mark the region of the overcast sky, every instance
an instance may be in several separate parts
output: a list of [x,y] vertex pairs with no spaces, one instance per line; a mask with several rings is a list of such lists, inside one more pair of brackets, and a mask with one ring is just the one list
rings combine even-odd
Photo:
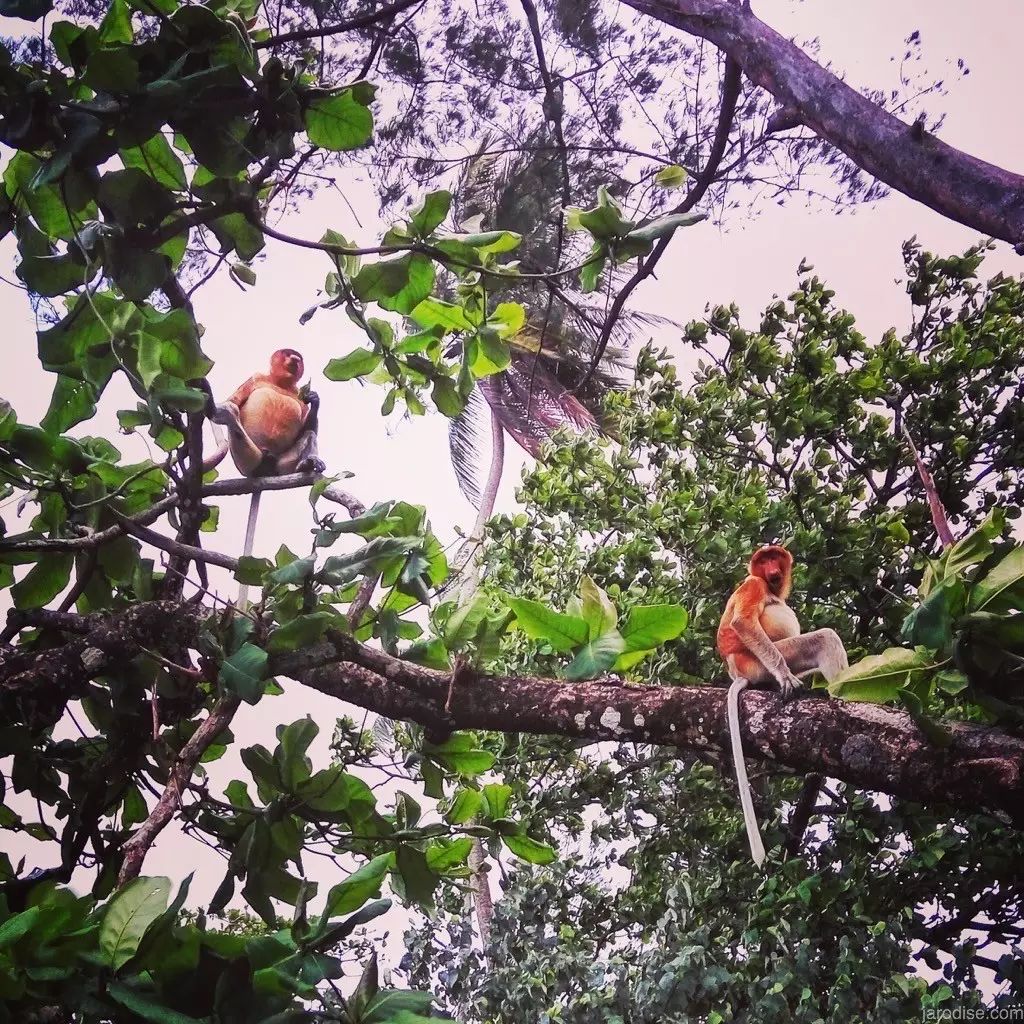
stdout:
[[[217,363],[210,377],[216,394],[226,395],[280,346],[299,348],[322,400],[320,449],[330,471],[349,470],[356,475],[345,484],[367,504],[394,497],[425,504],[442,543],[452,540],[456,524],[469,528],[474,513],[458,491],[448,460],[446,421],[438,414],[411,421],[380,419],[384,388],[324,382],[321,367],[364,341],[342,312],[322,312],[300,328],[298,315],[312,303],[330,265],[326,255],[271,242],[256,265],[258,285],[243,294],[222,274],[197,294],[196,313],[206,329],[203,348]],[[756,323],[766,302],[793,289],[800,260],[806,257],[857,319],[860,330],[870,339],[909,323],[909,307],[902,285],[901,241],[914,235],[932,252],[958,252],[978,239],[976,233],[950,222],[897,194],[879,203],[840,215],[798,203],[768,209],[752,222],[735,212],[723,230],[705,223],[676,235],[656,279],[635,292],[635,306],[683,322],[702,313],[707,304],[737,301],[748,323]],[[927,68],[950,83],[950,95],[929,101],[929,110],[947,112],[940,136],[948,143],[1008,169],[1024,171],[1024,144],[1020,108],[1024,77],[1019,41],[1024,37],[1024,5],[1018,0],[955,5],[951,0],[863,0],[857,5],[759,0],[754,11],[784,35],[821,38],[820,59],[829,60],[853,85],[891,88],[898,84],[896,65],[909,32],[920,29]],[[0,376],[0,394],[13,404],[22,422],[38,422],[48,404],[53,378],[37,366],[33,315],[22,292],[0,282],[0,306],[9,369]],[[371,245],[384,231],[365,183],[340,181],[361,222],[335,192],[325,192],[277,225],[291,234],[317,239],[329,226]],[[244,743],[273,743],[273,725],[310,713],[328,740],[339,706],[327,698],[292,684],[285,698],[268,699],[239,713],[233,731]],[[168,829],[147,860],[146,873],[180,876],[200,867],[190,903],[207,901],[222,876],[219,858]],[[308,550],[310,518],[305,493],[265,495],[255,553],[270,556],[282,541],[299,551]],[[145,457],[145,449],[116,434],[115,410],[136,404],[130,389],[118,379],[105,396],[101,415],[76,432],[106,434],[133,458]],[[247,498],[233,498],[222,503],[221,528],[211,545],[228,552],[240,551]],[[1024,262],[1002,243],[986,260],[985,273],[1021,273]],[[514,445],[497,507],[510,509],[522,461]],[[14,245],[10,237],[0,244],[0,274],[14,281]],[[10,531],[24,529],[9,504],[3,511]],[[970,75],[958,80],[951,68],[961,56],[970,68]],[[658,341],[681,353],[673,332],[661,332]],[[218,781],[233,777],[216,770]]]

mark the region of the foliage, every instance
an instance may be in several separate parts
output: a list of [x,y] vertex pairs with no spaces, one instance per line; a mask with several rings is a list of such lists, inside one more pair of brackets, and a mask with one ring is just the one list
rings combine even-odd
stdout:
[[[277,679],[327,650],[373,652],[396,674],[414,660],[455,676],[467,659],[488,666],[524,663],[585,677],[614,667],[640,681],[704,674],[710,612],[732,569],[731,554],[763,529],[788,527],[804,557],[822,556],[806,581],[819,603],[809,621],[841,620],[866,652],[896,620],[884,594],[906,591],[921,571],[906,542],[922,539],[923,512],[891,501],[913,488],[897,448],[861,403],[918,400],[900,412],[939,472],[946,505],[965,521],[996,504],[1018,505],[1019,410],[1004,399],[1017,363],[1020,283],[972,284],[980,253],[944,263],[915,253],[914,296],[925,309],[914,348],[889,341],[869,349],[814,280],[751,335],[720,310],[690,335],[727,337],[731,351],[686,394],[649,352],[640,360],[640,390],[609,400],[621,448],[609,461],[590,440],[559,449],[531,485],[537,515],[517,551],[509,542],[526,522],[498,527],[494,584],[509,586],[463,608],[435,600],[450,570],[422,506],[386,499],[363,511],[327,477],[312,482],[310,552],[238,559],[203,546],[219,523],[208,499],[226,490],[203,472],[203,380],[213,364],[186,283],[226,262],[235,282],[251,287],[267,240],[322,249],[333,262],[318,309],[343,310],[367,340],[327,364],[329,380],[371,379],[388,387],[382,409],[457,416],[495,378],[522,382],[545,333],[502,287],[596,286],[603,267],[628,263],[695,218],[665,213],[684,164],[699,162],[704,132],[687,137],[679,117],[707,126],[696,97],[666,120],[676,138],[624,212],[625,176],[588,174],[569,197],[597,204],[547,221],[544,242],[569,230],[588,255],[539,246],[524,266],[517,232],[455,225],[450,192],[434,188],[372,246],[326,231],[320,240],[294,239],[268,225],[268,214],[315,159],[391,159],[396,146],[429,136],[418,62],[392,18],[364,27],[388,37],[348,74],[338,53],[315,60],[301,43],[318,36],[261,25],[255,3],[70,2],[31,39],[0,47],[0,140],[5,145],[0,231],[18,240],[18,279],[56,314],[37,334],[39,364],[55,378],[50,407],[39,425],[21,422],[7,399],[0,404],[0,488],[34,518],[17,536],[0,519],[0,586],[14,606],[2,639],[0,823],[43,844],[39,866],[0,860],[0,994],[7,1019],[182,1022],[309,1021],[414,1024],[436,1011],[430,993],[390,987],[357,931],[399,903],[431,913],[467,890],[474,839],[491,855],[546,869],[610,774],[550,741],[376,723],[371,732],[339,721],[332,764],[316,769],[309,753],[319,728],[309,717],[279,725],[274,750],[257,744],[239,750],[246,774],[212,795],[205,768],[238,743],[230,725],[235,709],[282,695]],[[173,815],[188,835],[222,852],[226,870],[208,911],[252,908],[263,926],[210,929],[204,916],[183,913],[189,887],[138,873],[150,844]],[[146,431],[164,456],[128,465],[111,441],[84,433],[118,374],[138,399],[117,415],[123,432]],[[905,930],[878,939],[888,974],[871,999],[939,1000],[941,989],[906,979]],[[553,6],[548,16],[588,56],[603,32],[616,45],[635,41],[588,9]],[[208,602],[210,564],[263,591],[251,610]],[[450,51],[468,48],[478,71],[496,45],[470,24],[468,6],[445,29]],[[984,820],[949,842],[964,866],[987,834],[997,861],[1016,847]],[[794,859],[768,906],[814,905],[815,887]],[[532,788],[536,755],[580,773],[586,785]],[[380,99],[366,76],[379,62],[414,91],[414,103]],[[567,543],[548,515],[553,506],[589,531],[614,530],[602,544]],[[750,159],[788,151],[798,165],[821,149],[762,133]],[[561,614],[530,601],[569,579],[581,595]],[[717,839],[739,832],[705,775]],[[306,872],[311,856],[325,856],[339,878],[324,894]],[[637,879],[649,907],[659,908],[662,861]],[[50,10],[46,0],[7,3],[4,13],[37,21]],[[627,99],[603,104],[597,127],[617,134]],[[424,796],[370,788],[373,772],[399,777]],[[656,808],[673,761],[636,795]],[[969,359],[978,374],[958,402],[951,375]],[[738,137],[748,137],[765,101],[750,93]],[[529,443],[573,415],[563,384],[559,409]],[[753,424],[772,433],[773,466],[763,464]],[[832,433],[853,453],[853,467],[827,453]],[[825,377],[831,401],[810,403],[810,381]],[[858,912],[867,874],[852,879],[847,904]],[[920,899],[942,899],[935,872],[925,875]],[[773,1005],[804,1000],[777,978]],[[742,929],[733,946],[761,950],[760,935]],[[455,104],[434,141],[448,141],[460,114]],[[829,969],[845,978],[863,964],[838,957]],[[884,568],[877,594],[862,595],[880,557]],[[978,875],[966,872],[959,898],[975,895]],[[57,728],[67,714],[79,727],[69,739]],[[500,73],[526,74],[502,55]],[[551,125],[561,118],[545,85]],[[355,512],[339,522],[327,502]],[[667,949],[670,928],[649,935]],[[821,906],[841,905],[825,886]],[[772,933],[762,955],[779,955]],[[542,590],[532,576],[553,569]],[[841,557],[842,574],[821,568]]]
[[[850,667],[828,687],[833,694],[851,699],[882,702],[901,699],[920,722],[927,721],[922,709],[951,703],[967,716],[985,714],[1017,724],[1021,723],[1020,684],[1024,667],[1024,545],[996,544],[1003,527],[1003,512],[996,507],[980,527],[943,551],[927,568],[918,591],[920,602],[904,620],[900,637],[914,647],[895,647]],[[935,730],[938,741],[942,740],[941,730]]]
[[[833,626],[865,661],[898,643],[903,622],[922,630],[930,621],[910,606],[919,588],[927,600],[950,585],[987,595],[990,575],[1012,586],[1020,547],[996,542],[1004,510],[1015,519],[1022,500],[1018,366],[1024,290],[1016,279],[978,280],[983,250],[938,260],[909,245],[906,252],[914,325],[871,346],[808,267],[790,300],[773,304],[755,330],[742,327],[738,310],[718,308],[685,331],[702,358],[693,385],[682,389],[671,364],[650,351],[640,355],[636,388],[608,399],[616,443],[581,439],[557,451],[524,482],[524,511],[492,521],[487,590],[520,595],[515,605],[547,613],[545,631],[508,633],[499,662],[505,670],[555,671],[569,660],[550,639],[566,618],[550,610],[557,597],[592,579],[619,608],[686,602],[689,628],[629,671],[632,679],[706,681],[718,662],[712,645],[722,603],[757,542],[783,540],[798,555],[793,603],[806,629]],[[449,1011],[473,1020],[690,1020],[924,1020],[928,1010],[978,1004],[981,963],[1009,982],[1000,999],[1013,1006],[1024,956],[1016,923],[1022,911],[1015,866],[1020,837],[986,815],[952,815],[901,801],[879,801],[840,784],[819,791],[797,859],[777,860],[763,877],[747,858],[738,804],[719,763],[626,744],[591,755],[564,740],[521,737],[495,764],[514,793],[530,798],[534,820],[564,855],[544,873],[517,871],[503,883],[486,975],[466,940],[460,901],[438,897],[450,917],[409,932],[409,982],[434,987]],[[971,687],[949,693],[947,670],[929,682],[930,701],[913,710],[941,743],[943,720],[986,716],[1014,720],[985,693],[995,677],[979,673]],[[911,455],[891,419],[907,424],[964,539],[941,553]],[[770,849],[785,848],[799,788],[784,777],[756,782]],[[974,651],[969,614],[929,647]],[[980,905],[997,915],[984,932],[967,928]],[[1013,629],[1016,612],[999,619]],[[965,382],[964,361],[977,368]]]

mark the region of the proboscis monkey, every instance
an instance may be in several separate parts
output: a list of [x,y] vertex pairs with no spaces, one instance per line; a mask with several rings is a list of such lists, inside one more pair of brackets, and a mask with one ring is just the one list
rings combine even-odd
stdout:
[[748,575],[732,594],[726,606],[717,634],[717,648],[726,663],[732,681],[727,696],[728,721],[735,769],[746,829],[753,859],[760,866],[766,855],[755,815],[743,755],[739,721],[739,694],[746,686],[777,683],[784,699],[788,699],[801,685],[799,677],[819,671],[829,682],[849,665],[843,641],[834,630],[826,628],[802,635],[799,620],[785,601],[791,591],[793,559],[788,550],[780,545],[769,545],[754,552],[749,562]]
[[[209,393],[206,412],[209,419],[228,428],[229,439],[203,466],[209,469],[221,462],[228,449],[239,472],[246,477],[283,475],[295,472],[322,472],[325,466],[318,456],[317,441],[319,399],[315,393],[301,394],[298,385],[304,371],[303,357],[294,349],[281,349],[273,352],[268,373],[255,374],[247,380],[223,403],[215,405]],[[252,493],[242,557],[251,556],[260,502],[260,491]],[[239,606],[245,606],[248,589],[243,584],[239,596]]]

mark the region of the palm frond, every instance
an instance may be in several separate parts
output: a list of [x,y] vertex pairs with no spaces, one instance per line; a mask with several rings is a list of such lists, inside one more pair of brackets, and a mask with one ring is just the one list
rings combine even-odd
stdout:
[[543,444],[557,428],[570,427],[581,432],[597,428],[597,421],[588,408],[563,385],[543,360],[517,354],[513,356],[511,365],[501,373],[478,380],[478,388],[490,409],[502,426],[528,454],[537,457]]
[[449,422],[449,445],[450,457],[460,490],[475,508],[479,508],[482,490],[481,480],[483,475],[481,462],[488,450],[486,431],[489,415],[488,406],[478,388],[474,388],[463,411]]

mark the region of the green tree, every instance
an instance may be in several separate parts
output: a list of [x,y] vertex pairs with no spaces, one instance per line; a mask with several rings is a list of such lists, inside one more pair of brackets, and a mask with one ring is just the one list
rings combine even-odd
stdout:
[[[29,292],[54,306],[36,338],[39,365],[55,379],[51,404],[39,425],[18,421],[18,393],[0,401],[0,488],[32,520],[16,535],[0,520],[0,585],[12,607],[0,636],[0,822],[43,843],[37,864],[0,859],[0,1012],[10,1020],[227,1024],[313,1020],[413,1023],[436,1010],[430,993],[390,986],[361,931],[397,901],[428,910],[468,881],[474,839],[531,865],[552,864],[563,796],[538,761],[519,762],[520,733],[545,735],[557,759],[562,740],[632,740],[670,749],[721,749],[722,692],[685,683],[708,666],[696,661],[711,604],[633,584],[574,573],[571,602],[522,578],[521,594],[459,606],[436,599],[451,573],[424,509],[394,498],[367,507],[328,476],[216,479],[204,472],[204,382],[217,342],[204,334],[186,256],[208,246],[212,263],[245,287],[257,282],[252,262],[268,243],[321,249],[327,273],[322,306],[356,324],[366,341],[327,364],[330,381],[372,377],[385,385],[384,408],[459,415],[474,392],[508,368],[528,318],[526,303],[501,292],[533,283],[553,296],[569,281],[585,294],[616,286],[615,271],[642,261],[592,333],[591,365],[600,357],[629,294],[718,179],[740,104],[740,65],[753,83],[763,76],[754,53],[730,54],[712,134],[692,143],[704,157],[684,200],[673,206],[660,190],[681,183],[674,156],[656,188],[624,197],[614,179],[558,205],[539,200],[534,269],[516,260],[525,239],[507,227],[461,224],[447,189],[428,191],[378,239],[360,245],[328,229],[319,240],[290,236],[267,220],[318,154],[386,154],[390,97],[344,63],[310,60],[298,43],[364,29],[408,41],[398,4],[313,30],[259,20],[255,4],[117,0],[46,19],[39,38],[0,48],[0,138],[6,146],[0,226],[18,242],[17,274]],[[785,727],[795,713],[768,694],[750,694],[749,707],[763,707],[759,749],[800,773],[825,764],[839,782],[940,808],[1018,814],[1023,758],[1013,693],[993,693],[1018,654],[1020,549],[999,540],[996,515],[970,543],[931,565],[908,638],[935,655],[933,668],[909,667],[881,699],[902,699],[912,713],[877,708],[867,723],[851,701],[803,702],[799,744]],[[950,458],[987,474],[956,506],[956,487],[943,498],[967,525],[1014,463],[1005,440],[1018,426],[1001,373],[1020,323],[1013,281],[1002,287],[1003,314],[978,291],[979,328],[947,343],[990,352],[978,407],[952,402],[984,435],[956,434]],[[218,549],[214,498],[285,487],[309,488],[311,548],[243,560]],[[234,737],[237,709],[281,694],[280,678],[379,715],[373,732],[339,723],[333,763],[317,768],[308,753],[320,727],[308,717],[280,723],[273,749]],[[143,874],[149,850],[173,819],[226,860],[210,915],[246,905],[266,927],[208,928],[204,914],[185,914],[191,883]],[[1012,176],[930,142],[926,160],[963,174],[952,193],[937,170],[921,195],[948,213],[1016,240],[1013,210],[991,199],[1016,187]],[[128,382],[138,402],[117,414],[121,429],[151,438],[158,457],[129,463],[110,439],[85,433],[115,376]],[[912,575],[882,582],[896,590],[915,573],[909,503],[905,523],[894,509],[848,543],[886,543],[882,555]],[[552,127],[564,175],[568,144],[538,16],[525,8],[542,86],[532,89]],[[798,389],[763,414],[812,444],[818,403]],[[745,535],[733,513],[770,496],[763,480],[747,505],[734,499],[750,459],[735,467],[716,571]],[[263,590],[252,610],[225,606],[210,593],[209,565]],[[245,771],[215,795],[201,772],[237,743]],[[640,379],[665,390],[651,407],[676,423],[678,392],[646,356]],[[550,488],[575,450],[597,476],[628,468],[581,446],[555,454]],[[847,608],[866,653],[890,612]],[[756,445],[758,440],[695,436],[691,456],[719,470],[715,443]],[[4,0],[0,12],[38,22],[51,12],[46,0]],[[693,513],[691,544],[704,510],[681,476],[670,508]],[[395,768],[412,792],[379,794],[366,779]],[[609,401],[624,438],[631,430],[632,396]],[[319,888],[306,866],[322,854],[338,881]],[[905,145],[876,156],[897,187]],[[905,951],[895,930],[887,948],[894,980]],[[814,893],[801,861],[789,860],[783,872]],[[601,674],[612,668],[654,685],[623,686]],[[962,204],[984,185],[989,204],[965,215]],[[536,767],[536,801],[520,781],[529,763]],[[877,744],[878,757],[865,759],[850,736]],[[768,35],[763,59],[792,53]],[[935,379],[935,401],[949,403],[950,380]],[[938,667],[950,647],[962,679]],[[849,361],[873,356],[851,336]],[[916,436],[926,459],[940,438]],[[876,105],[860,121],[890,124]],[[482,780],[499,764],[511,783]],[[736,39],[757,27],[743,12]],[[926,260],[942,286],[955,277]],[[671,558],[651,565],[668,581]],[[83,870],[88,893],[68,885]],[[1000,835],[995,857],[1017,841]],[[907,381],[921,373],[908,355]],[[679,436],[657,442],[678,452]]]

